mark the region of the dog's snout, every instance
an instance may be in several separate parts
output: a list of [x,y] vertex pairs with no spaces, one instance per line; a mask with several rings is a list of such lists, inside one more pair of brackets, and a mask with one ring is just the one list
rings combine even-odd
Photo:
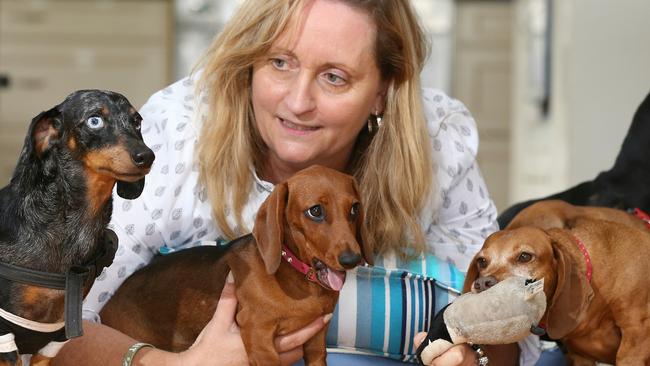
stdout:
[[152,150],[148,148],[143,148],[135,151],[131,154],[131,158],[136,166],[142,168],[147,168],[151,166],[155,158],[155,156]]
[[480,292],[488,289],[497,284],[498,282],[495,277],[490,276],[486,276],[488,277],[480,277],[475,280],[474,285],[474,289],[478,292]]
[[339,255],[338,260],[341,265],[345,268],[348,269],[354,268],[356,266],[360,263],[362,259],[361,255],[350,250],[345,251]]

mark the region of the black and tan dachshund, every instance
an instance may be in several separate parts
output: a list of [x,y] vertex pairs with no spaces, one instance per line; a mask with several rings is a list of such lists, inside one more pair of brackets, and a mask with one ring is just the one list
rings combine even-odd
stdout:
[[36,354],[31,360],[31,365],[47,365],[65,339],[81,335],[81,300],[102,268],[112,262],[117,243],[114,233],[107,229],[112,211],[112,192],[116,183],[119,196],[131,199],[139,196],[144,185],[144,177],[150,170],[154,157],[154,152],[144,144],[140,130],[141,117],[125,97],[117,93],[97,90],[81,90],[71,94],[60,104],[36,116],[31,122],[19,160],[9,185],[0,190],[0,351],[0,365],[21,365],[19,354]]
[[580,206],[601,206],[626,210],[639,209],[650,212],[650,92],[637,109],[614,165],[610,170],[599,173],[594,180],[583,182],[567,190],[545,197],[518,203],[508,208],[499,215],[498,220],[500,228],[505,228],[520,211],[538,201],[556,199]]

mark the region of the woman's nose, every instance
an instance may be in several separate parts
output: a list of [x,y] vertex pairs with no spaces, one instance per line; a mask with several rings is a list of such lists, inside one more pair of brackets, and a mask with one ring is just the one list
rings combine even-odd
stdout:
[[299,73],[288,86],[288,90],[285,99],[286,104],[290,112],[297,116],[307,113],[315,109],[316,105],[312,89],[313,86],[311,77],[305,73]]

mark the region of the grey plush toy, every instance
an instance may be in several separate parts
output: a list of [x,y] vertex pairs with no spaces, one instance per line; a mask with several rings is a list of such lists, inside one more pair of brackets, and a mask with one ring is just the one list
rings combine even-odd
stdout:
[[449,305],[438,313],[431,326],[426,338],[419,347],[417,353],[421,363],[428,366],[433,359],[447,350],[455,344],[466,343],[488,345],[513,343],[521,340],[528,336],[532,330],[536,333],[540,329],[537,325],[541,319],[546,309],[546,299],[543,289],[543,279],[538,281],[531,280],[521,277],[509,277],[481,293],[467,293],[462,295]]

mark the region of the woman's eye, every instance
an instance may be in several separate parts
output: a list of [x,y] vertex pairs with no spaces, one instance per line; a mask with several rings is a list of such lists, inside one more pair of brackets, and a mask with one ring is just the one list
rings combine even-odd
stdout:
[[345,85],[347,81],[342,77],[341,76],[331,72],[329,72],[324,74],[324,76],[327,82],[331,84],[336,86],[340,86]]
[[286,70],[288,67],[287,61],[279,58],[272,58],[271,61],[272,64],[276,69],[281,70]]
[[526,252],[522,252],[517,259],[517,261],[522,263],[526,263],[532,260],[532,256],[531,254]]
[[350,211],[350,220],[352,221],[356,220],[357,217],[359,213],[360,202],[357,202],[353,204]]
[[104,126],[104,122],[102,118],[97,116],[93,116],[93,117],[88,118],[86,122],[87,126],[91,128],[92,129],[98,129],[103,127]]
[[324,215],[325,217],[324,211],[321,206],[322,205],[316,205],[311,207],[305,211],[305,215],[309,218],[314,221],[320,222],[324,220]]

